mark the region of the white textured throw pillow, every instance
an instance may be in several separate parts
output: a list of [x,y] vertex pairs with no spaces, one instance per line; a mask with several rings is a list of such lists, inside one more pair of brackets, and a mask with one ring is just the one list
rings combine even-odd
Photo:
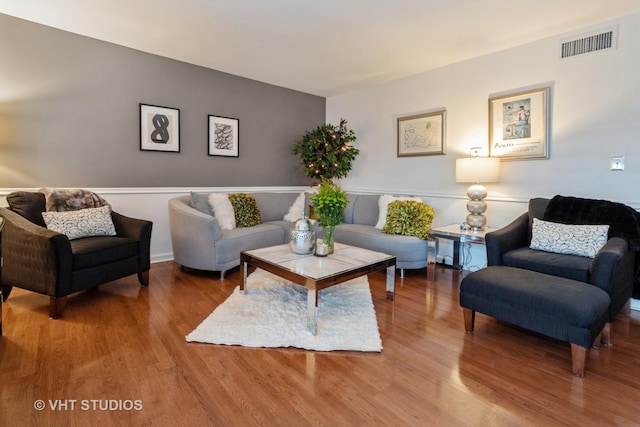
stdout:
[[305,206],[305,193],[303,190],[297,198],[294,203],[289,209],[287,214],[282,218],[286,221],[294,222],[301,218],[304,212]]
[[375,228],[382,229],[386,223],[386,219],[388,210],[388,204],[394,201],[412,201],[423,202],[422,198],[414,197],[400,197],[389,195],[381,195],[378,201],[379,214],[377,224],[376,222]]
[[116,235],[115,227],[111,217],[111,206],[104,206],[97,208],[89,208],[72,211],[50,212],[43,212],[42,216],[48,229],[64,234],[71,240],[85,237],[96,236],[112,236]]
[[586,257],[593,258],[606,243],[608,239],[608,235],[609,225],[571,225],[549,222],[534,218],[532,226],[532,237],[530,248],[555,253],[576,255]]
[[235,213],[227,194],[223,193],[212,193],[208,196],[209,204],[211,205],[215,218],[217,219],[221,229],[228,230],[236,228]]
[[317,193],[319,186],[313,186],[303,191],[294,202],[294,204],[290,207],[288,213],[282,218],[286,221],[294,222],[301,218],[305,210],[307,201],[307,195],[311,195]]

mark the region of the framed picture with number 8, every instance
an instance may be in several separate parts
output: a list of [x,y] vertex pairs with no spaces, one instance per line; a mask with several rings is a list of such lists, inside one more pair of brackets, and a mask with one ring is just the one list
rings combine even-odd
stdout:
[[180,128],[179,109],[150,105],[144,104],[140,104],[140,149],[144,151],[153,151],[180,152]]

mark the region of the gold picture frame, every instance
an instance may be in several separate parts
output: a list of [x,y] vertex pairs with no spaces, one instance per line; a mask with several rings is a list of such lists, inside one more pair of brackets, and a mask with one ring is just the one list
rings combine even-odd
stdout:
[[397,118],[397,157],[425,156],[430,155],[442,155],[446,154],[446,147],[445,143],[446,135],[446,109],[436,111]]

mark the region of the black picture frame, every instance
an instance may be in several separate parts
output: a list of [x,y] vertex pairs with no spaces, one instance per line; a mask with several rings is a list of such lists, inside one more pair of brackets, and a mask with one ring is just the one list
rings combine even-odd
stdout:
[[140,103],[140,150],[145,151],[180,152],[180,110],[176,108],[165,107]]
[[212,115],[208,115],[208,156],[239,157],[239,119]]

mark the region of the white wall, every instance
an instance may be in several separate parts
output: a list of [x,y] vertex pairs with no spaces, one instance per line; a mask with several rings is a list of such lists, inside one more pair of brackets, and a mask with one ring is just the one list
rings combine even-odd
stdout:
[[[488,98],[514,90],[545,86],[551,86],[551,133],[550,160],[502,161],[501,182],[489,185],[489,225],[503,226],[524,208],[522,202],[533,196],[550,196],[560,194],[610,199],[637,206],[640,202],[637,184],[640,180],[640,78],[640,13],[573,33],[577,34],[619,23],[619,49],[558,61],[558,43],[566,34],[445,67],[374,87],[332,97],[327,100],[327,121],[336,122],[343,116],[359,137],[355,144],[361,151],[350,175],[342,182],[346,188],[419,194],[427,196],[436,206],[436,225],[462,221],[465,213],[464,201],[466,185],[454,183],[454,159],[469,155],[469,147],[476,146],[488,147]],[[447,155],[397,158],[396,117],[445,107],[447,111]],[[625,155],[626,167],[624,172],[610,172],[610,158],[614,155]]]
[[[327,121],[333,123],[345,117],[358,136],[355,146],[361,150],[350,175],[341,183],[347,189],[420,195],[436,208],[435,226],[462,222],[466,214],[466,184],[455,184],[454,167],[456,158],[468,156],[470,147],[481,146],[487,149],[488,135],[488,98],[509,92],[543,86],[551,86],[551,133],[550,160],[502,161],[500,183],[487,185],[489,192],[488,225],[498,228],[505,225],[526,210],[528,199],[535,196],[548,197],[558,194],[614,200],[639,208],[640,204],[640,41],[640,14],[634,14],[588,28],[444,67],[374,87],[332,97],[327,100]],[[396,117],[440,109],[447,109],[446,155],[397,158]],[[558,60],[559,40],[606,27],[619,25],[618,49],[583,56],[563,61]],[[473,269],[484,265],[486,258],[483,248],[473,247],[466,267]],[[625,155],[625,171],[610,172],[610,160],[613,155]]]

